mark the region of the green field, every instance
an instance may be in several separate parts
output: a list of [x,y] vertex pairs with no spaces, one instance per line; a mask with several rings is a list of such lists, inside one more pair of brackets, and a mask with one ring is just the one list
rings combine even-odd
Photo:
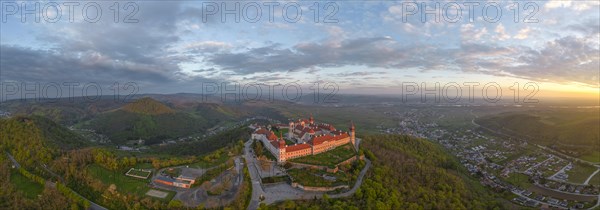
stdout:
[[13,185],[19,190],[23,192],[26,197],[32,199],[37,198],[38,195],[41,194],[44,189],[44,186],[24,176],[16,170],[11,170],[10,180]]
[[585,154],[578,158],[588,161],[593,162],[599,163],[600,161],[600,151],[592,151],[590,152]]
[[529,180],[529,177],[526,175],[518,173],[511,173],[509,177],[504,179],[507,182],[511,184],[522,188],[525,189],[529,188],[532,184]]
[[569,175],[568,180],[570,182],[582,184],[597,168],[586,164],[575,164],[575,166],[570,170],[566,173]]
[[153,169],[153,167],[151,163],[137,163],[134,167],[134,168],[139,169]]
[[[126,172],[113,172],[106,169],[99,165],[95,164],[87,165],[87,169],[93,177],[99,180],[103,183],[107,185],[113,184],[117,187],[117,191],[125,193],[133,194],[137,195],[141,197],[150,197],[145,195],[145,194],[152,188],[148,187],[149,180],[143,180],[138,178],[130,177],[123,174]],[[170,193],[166,198],[162,199],[151,197],[150,198],[156,199],[162,201],[168,202],[175,196],[175,192],[171,191],[159,190]]]
[[352,157],[357,154],[351,144],[345,144],[334,149],[326,152],[315,155],[311,155],[298,158],[290,160],[292,162],[302,163],[314,165],[319,165],[333,167],[337,164]]
[[92,164],[87,167],[87,169],[93,177],[99,180],[103,183],[108,185],[111,184],[115,184],[117,187],[117,191],[122,192],[135,194],[140,196],[144,196],[144,195],[150,188],[146,185],[150,182],[147,180],[143,180],[136,178],[125,176],[124,173],[114,172],[108,170],[99,165],[95,164]]

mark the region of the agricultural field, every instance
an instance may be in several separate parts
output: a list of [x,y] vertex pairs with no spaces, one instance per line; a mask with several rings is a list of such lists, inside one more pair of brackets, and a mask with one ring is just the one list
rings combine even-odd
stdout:
[[597,170],[597,168],[586,164],[578,164],[576,163],[572,169],[566,172],[569,175],[568,180],[569,182],[581,184],[595,171]]
[[592,185],[596,185],[600,186],[600,173],[597,173],[589,182],[588,184]]
[[346,144],[329,151],[315,155],[311,155],[298,158],[290,160],[292,162],[302,163],[314,165],[319,165],[333,167],[337,164],[352,157],[357,154],[351,144]]
[[13,185],[19,190],[23,192],[26,197],[32,199],[37,198],[37,196],[41,194],[44,189],[44,186],[24,176],[16,170],[11,170],[10,180]]
[[599,152],[600,148],[598,150],[592,151],[583,155],[579,157],[580,159],[592,162],[599,163],[600,163],[600,150]]

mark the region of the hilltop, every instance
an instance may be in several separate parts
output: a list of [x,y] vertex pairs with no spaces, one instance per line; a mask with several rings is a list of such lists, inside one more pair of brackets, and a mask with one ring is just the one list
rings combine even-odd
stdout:
[[440,145],[421,139],[409,136],[397,135],[369,135],[363,137],[361,153],[364,152],[365,156],[373,162],[373,169],[369,170],[363,183],[353,196],[348,198],[298,201],[294,204],[286,202],[268,206],[268,209],[279,209],[288,208],[293,205],[300,209],[310,209],[314,208],[329,209],[417,209],[421,208],[426,209],[486,209],[501,208],[501,204],[477,182],[467,177],[465,171],[455,158],[446,152]]
[[160,102],[149,97],[146,97],[139,99],[129,103],[119,109],[129,112],[137,113],[142,114],[156,115],[165,114],[175,113],[175,110],[172,109]]
[[141,139],[146,140],[146,144],[153,144],[160,143],[164,140],[168,140],[199,133],[210,127],[212,123],[210,122],[200,114],[188,113],[190,112],[177,111],[154,99],[146,97],[127,104],[117,109],[101,113],[90,120],[80,124],[77,126],[93,129],[100,133],[108,136],[114,144],[125,144],[129,140],[134,140]]

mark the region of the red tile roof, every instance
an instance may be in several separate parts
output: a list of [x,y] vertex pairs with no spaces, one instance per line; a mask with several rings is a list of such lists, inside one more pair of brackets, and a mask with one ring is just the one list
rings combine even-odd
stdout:
[[335,135],[341,135],[345,133],[346,132],[344,132],[340,130],[335,130],[330,132]]
[[304,119],[299,119],[298,122],[304,122],[305,124],[309,124],[310,122],[310,120]]
[[308,144],[299,144],[295,145],[286,147],[286,152],[290,152],[302,150],[311,148],[312,147]]
[[261,128],[257,130],[256,129],[255,133],[258,134],[268,135],[269,133],[269,131],[268,130],[264,128]]
[[331,125],[327,124],[319,124],[319,126],[318,124],[319,128],[328,130],[332,131],[336,129]]
[[276,141],[278,139],[276,135],[271,131],[269,134],[268,136],[267,134],[267,139],[270,141]]

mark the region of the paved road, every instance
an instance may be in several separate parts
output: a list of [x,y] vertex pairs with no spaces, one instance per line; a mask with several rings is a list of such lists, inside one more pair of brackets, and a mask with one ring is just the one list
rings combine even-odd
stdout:
[[17,169],[21,167],[20,165],[14,158],[10,153],[6,152],[6,154],[8,157],[13,163]]
[[253,156],[253,153],[250,152],[251,140],[245,143],[244,156],[247,162],[247,165],[249,172],[252,184],[252,194],[250,203],[248,207],[248,209],[249,209],[253,210],[258,208],[260,200],[260,196],[265,194],[262,187],[261,182],[261,178],[260,178],[258,170],[256,166],[256,160]]
[[360,173],[355,184],[351,190],[347,192],[339,194],[330,195],[331,198],[337,198],[350,196],[356,192],[361,185],[363,181],[365,175],[368,170],[371,166],[371,162],[370,160],[365,158],[366,164],[365,166]]

